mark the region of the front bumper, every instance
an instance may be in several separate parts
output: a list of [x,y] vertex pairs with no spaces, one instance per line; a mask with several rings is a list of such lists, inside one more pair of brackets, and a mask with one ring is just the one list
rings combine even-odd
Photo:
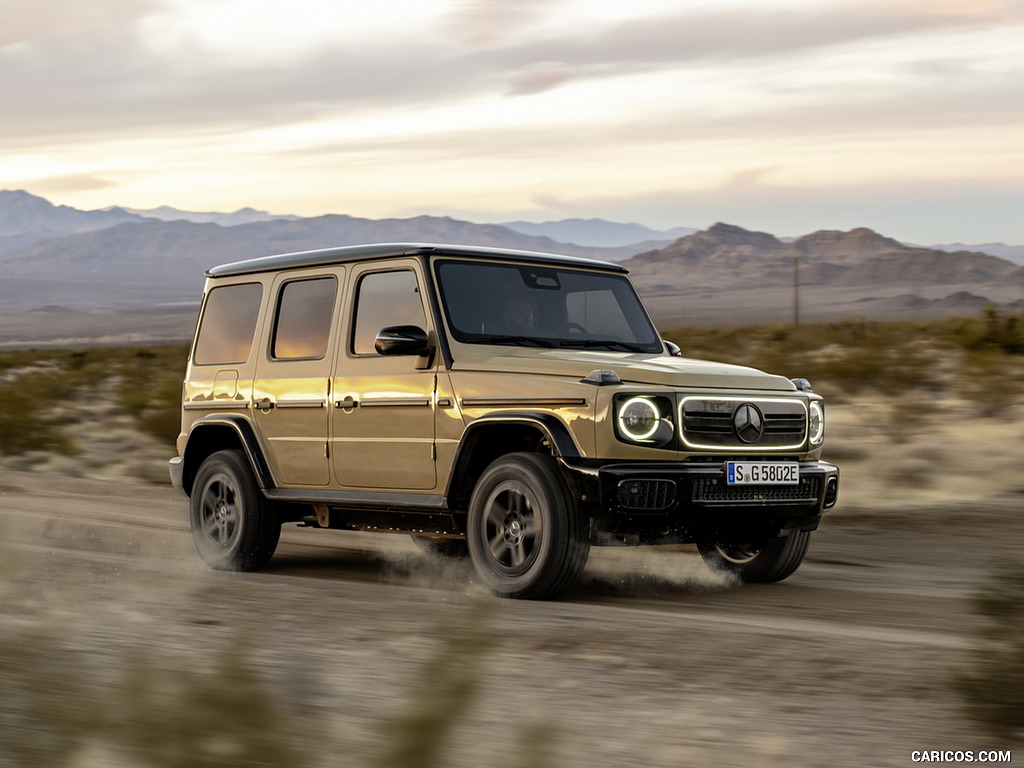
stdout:
[[756,532],[763,535],[783,535],[792,530],[814,530],[824,512],[834,507],[838,498],[839,470],[835,465],[821,461],[799,462],[800,481],[794,485],[727,485],[724,461],[688,461],[667,463],[636,462],[595,465],[564,463],[569,478],[578,490],[597,528],[621,537],[639,536],[642,541],[669,540],[694,541],[706,536]]

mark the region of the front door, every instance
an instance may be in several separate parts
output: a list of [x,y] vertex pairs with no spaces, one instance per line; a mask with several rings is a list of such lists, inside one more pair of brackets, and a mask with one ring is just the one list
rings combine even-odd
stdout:
[[437,485],[434,444],[435,379],[438,362],[415,356],[382,356],[373,347],[377,333],[387,326],[413,325],[431,333],[419,264],[411,259],[368,264],[353,273],[354,309],[344,347],[339,353],[331,385],[332,417],[331,443],[335,480],[341,487],[354,489],[433,490]]

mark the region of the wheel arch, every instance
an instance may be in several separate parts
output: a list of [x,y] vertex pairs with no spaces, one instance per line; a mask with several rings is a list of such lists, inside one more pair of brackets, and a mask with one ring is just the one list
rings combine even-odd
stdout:
[[262,489],[274,488],[275,484],[267,462],[251,424],[243,417],[235,415],[212,415],[198,419],[191,427],[183,455],[183,465],[182,486],[185,493],[190,495],[199,468],[207,457],[220,450],[231,449],[241,450],[247,457],[258,486]]
[[505,412],[482,416],[471,423],[464,432],[452,464],[446,495],[450,509],[465,510],[477,480],[491,463],[502,455],[518,452],[542,453],[556,457],[579,457],[581,453],[567,425],[553,413]]

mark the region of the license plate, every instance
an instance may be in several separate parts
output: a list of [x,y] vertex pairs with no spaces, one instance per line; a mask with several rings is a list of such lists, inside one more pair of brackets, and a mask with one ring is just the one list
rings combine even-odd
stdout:
[[795,462],[726,462],[727,485],[794,485],[799,483],[799,464]]

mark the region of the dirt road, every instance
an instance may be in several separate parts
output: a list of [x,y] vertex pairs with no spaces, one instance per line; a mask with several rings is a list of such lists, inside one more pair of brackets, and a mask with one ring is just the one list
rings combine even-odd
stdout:
[[[457,671],[461,655],[480,668],[479,689],[445,747],[447,766],[543,765],[568,766],[906,766],[915,750],[979,750],[999,747],[963,717],[949,683],[952,672],[965,664],[976,622],[967,599],[995,553],[1019,553],[1024,531],[1016,499],[894,510],[840,508],[814,536],[806,564],[787,582],[768,586],[735,586],[709,573],[694,551],[678,549],[597,549],[578,584],[557,603],[499,601],[483,594],[468,565],[427,559],[405,538],[287,528],[271,566],[259,574],[213,573],[195,556],[186,526],[185,501],[168,488],[91,481],[3,470],[0,474],[0,615],[9,632],[56,627],[63,646],[99,687],[109,683],[130,656],[143,653],[171,669],[207,664],[212,654],[241,645],[323,765],[367,765],[387,748],[385,723],[441,693],[426,688],[430,667]],[[466,637],[484,638],[477,646],[458,645]]]

